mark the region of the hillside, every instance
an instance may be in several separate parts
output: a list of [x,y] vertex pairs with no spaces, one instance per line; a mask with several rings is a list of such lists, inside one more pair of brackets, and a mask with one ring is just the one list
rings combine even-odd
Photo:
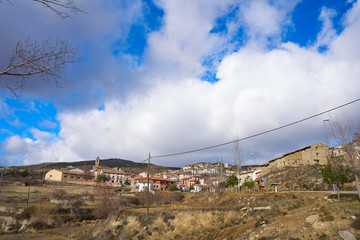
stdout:
[[[87,169],[88,168],[92,168],[96,160],[84,160],[86,161],[66,162],[50,162],[31,165],[23,166],[15,166],[11,168],[18,168],[22,169],[25,168],[29,169],[34,170],[46,169],[61,168],[65,168],[69,166]],[[121,168],[125,171],[133,172],[135,173],[147,170],[147,163],[139,163],[127,160],[120,159],[114,158],[109,159],[101,159],[101,166],[106,167],[112,168],[116,167]],[[161,170],[172,169],[180,169],[175,167],[167,167],[151,164],[151,169],[155,171]]]
[[196,239],[200,240],[211,239],[240,239],[253,240],[260,239],[265,240],[288,239],[297,240],[304,239],[313,240],[338,239],[340,234],[350,234],[359,237],[360,232],[358,211],[359,205],[355,195],[344,196],[342,201],[333,200],[334,195],[315,193],[246,193],[230,192],[220,195],[209,194],[185,195],[185,200],[169,205],[151,206],[150,217],[146,221],[145,214],[145,209],[133,208],[124,208],[104,221],[97,224],[78,239]]
[[[91,215],[83,215],[83,220],[69,216],[70,211],[66,212],[63,208],[55,208],[44,213],[45,209],[37,204],[28,226],[18,230],[21,225],[12,225],[13,229],[0,236],[3,239],[89,239],[133,239],[137,240],[152,239],[191,239],[195,240],[216,239],[272,240],[283,239],[300,240],[298,239],[313,240],[342,239],[338,236],[352,235],[345,239],[360,239],[360,205],[355,195],[343,195],[341,201],[337,201],[335,195],[323,193],[305,193],[301,192],[281,193],[273,193],[229,192],[221,194],[205,193],[194,194],[190,193],[163,193],[153,196],[148,219],[145,218],[146,202],[145,195],[121,195],[122,203],[119,208],[103,219],[88,219]],[[4,216],[3,221],[9,226],[9,216],[7,216],[7,224]],[[107,201],[115,202],[109,199]]]
[[[70,166],[72,167],[79,168],[85,170],[89,170],[93,168],[95,160],[85,160],[87,161],[65,162],[52,162],[23,166],[14,166],[6,168],[0,171],[4,174],[3,180],[16,181],[21,181],[25,180],[21,176],[21,172],[26,169],[30,170],[29,171],[29,176],[26,180],[39,180],[43,178],[44,172],[48,171],[52,169],[57,169],[66,168]],[[102,167],[108,167],[112,168],[116,167],[120,168],[124,171],[130,173],[137,174],[141,172],[147,171],[148,163],[139,163],[121,159],[112,158],[110,159],[102,159],[100,163]],[[151,172],[155,173],[164,171],[172,169],[180,169],[175,167],[167,167],[151,164]]]
[[[279,169],[275,172],[271,172],[265,175],[261,175],[261,178],[266,178],[267,183],[268,187],[271,184],[279,184],[278,187],[279,190],[289,191],[296,191],[300,190],[305,191],[318,191],[333,190],[331,185],[325,183],[321,174],[320,166],[300,166],[298,167],[287,167]],[[355,190],[355,183],[350,183],[345,185],[341,187],[341,190]]]

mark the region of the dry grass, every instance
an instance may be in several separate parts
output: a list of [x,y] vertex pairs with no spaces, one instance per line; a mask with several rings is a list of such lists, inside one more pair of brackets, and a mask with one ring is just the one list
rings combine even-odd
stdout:
[[[358,238],[360,234],[359,221],[355,222],[351,216],[360,212],[360,205],[356,198],[345,197],[340,202],[335,199],[330,199],[327,194],[303,193],[251,193],[232,192],[219,195],[205,193],[197,194],[186,193],[180,202],[176,201],[170,204],[162,205],[155,204],[151,206],[149,220],[145,219],[145,207],[128,205],[106,219],[99,221],[97,225],[85,234],[79,234],[74,238],[81,239],[191,239],[222,239],[226,237],[230,239],[288,239],[289,234],[295,239],[317,239],[316,234],[320,234],[328,229],[327,236],[336,239],[336,232],[331,227],[329,220],[333,219],[332,224],[336,230],[350,229]],[[315,214],[323,216],[324,222],[320,222],[319,228],[315,228],[304,221],[307,217]],[[40,219],[45,216],[46,209],[42,209],[39,204],[39,214],[34,221]],[[271,205],[271,210],[255,211],[252,207],[263,207]],[[171,199],[170,195],[163,195],[164,199],[159,198],[160,202],[164,203]],[[330,212],[333,218],[329,217]],[[355,216],[360,218],[360,214]]]

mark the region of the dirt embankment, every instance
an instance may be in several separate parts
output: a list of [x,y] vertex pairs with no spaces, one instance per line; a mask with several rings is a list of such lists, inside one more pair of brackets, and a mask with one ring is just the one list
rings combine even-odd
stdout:
[[145,209],[124,209],[113,215],[87,232],[80,239],[217,239],[339,239],[339,232],[346,231],[356,237],[360,237],[360,211],[360,205],[356,197],[350,195],[344,196],[342,201],[338,201],[325,194],[306,193],[227,193],[219,196],[207,194],[199,194],[191,196],[187,196],[181,204],[174,204],[170,206],[160,206],[151,208],[149,219],[145,219]]

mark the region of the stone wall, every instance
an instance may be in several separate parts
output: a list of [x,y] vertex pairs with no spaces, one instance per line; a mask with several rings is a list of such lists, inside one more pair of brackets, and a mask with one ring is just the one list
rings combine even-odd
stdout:
[[327,146],[320,143],[314,144],[295,151],[285,154],[282,156],[269,161],[268,163],[261,166],[260,168],[263,175],[267,173],[272,172],[284,167],[296,167],[304,165],[323,165],[327,164],[328,150]]

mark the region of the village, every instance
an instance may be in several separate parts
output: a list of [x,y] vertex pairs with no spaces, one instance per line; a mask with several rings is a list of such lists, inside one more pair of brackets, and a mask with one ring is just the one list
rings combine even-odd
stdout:
[[[41,165],[36,176],[44,175],[42,179],[35,179],[24,185],[26,177],[20,176],[17,181],[11,179],[11,171],[7,171],[7,178],[1,182],[0,232],[10,239],[18,239],[30,235],[38,239],[49,239],[49,234],[55,234],[68,239],[176,239],[180,236],[191,237],[196,235],[209,239],[223,239],[231,235],[235,239],[284,239],[288,239],[290,230],[295,239],[329,239],[321,237],[343,235],[360,236],[360,215],[354,214],[359,208],[354,182],[341,186],[341,200],[337,198],[333,186],[325,181],[320,170],[329,165],[333,156],[342,156],[346,160],[345,144],[329,148],[321,143],[315,143],[284,154],[258,166],[236,166],[223,161],[211,163],[202,162],[187,164],[181,168],[173,169],[144,163],[135,173],[134,168],[123,164],[123,169],[115,166],[122,161],[114,161],[110,164],[111,159],[102,159],[90,160],[83,163],[60,163],[60,167],[44,172]],[[329,221],[339,230],[327,232]],[[358,152],[358,145],[351,143]],[[233,185],[229,185],[230,180],[235,180]],[[21,170],[17,171],[24,174],[27,170]],[[32,175],[37,171],[31,169]]]
[[290,152],[271,160],[265,164],[254,167],[249,167],[239,168],[228,163],[219,162],[213,163],[197,163],[189,164],[177,170],[170,170],[158,173],[150,173],[149,177],[147,172],[142,172],[137,175],[125,172],[118,168],[110,168],[101,166],[101,161],[98,156],[93,167],[88,173],[83,170],[69,166],[65,169],[54,169],[46,173],[45,178],[46,181],[64,182],[74,184],[85,184],[89,185],[98,184],[127,188],[132,192],[142,192],[147,190],[149,185],[149,192],[173,190],[173,191],[190,192],[213,191],[228,177],[232,175],[236,176],[239,184],[235,187],[241,188],[247,182],[253,182],[256,190],[267,190],[271,189],[277,191],[277,183],[268,182],[263,176],[268,173],[276,171],[283,168],[292,167],[318,165],[323,165],[327,164],[329,151],[339,155],[343,154],[341,150],[341,146],[334,147],[330,149],[322,143],[315,143],[315,144]]

